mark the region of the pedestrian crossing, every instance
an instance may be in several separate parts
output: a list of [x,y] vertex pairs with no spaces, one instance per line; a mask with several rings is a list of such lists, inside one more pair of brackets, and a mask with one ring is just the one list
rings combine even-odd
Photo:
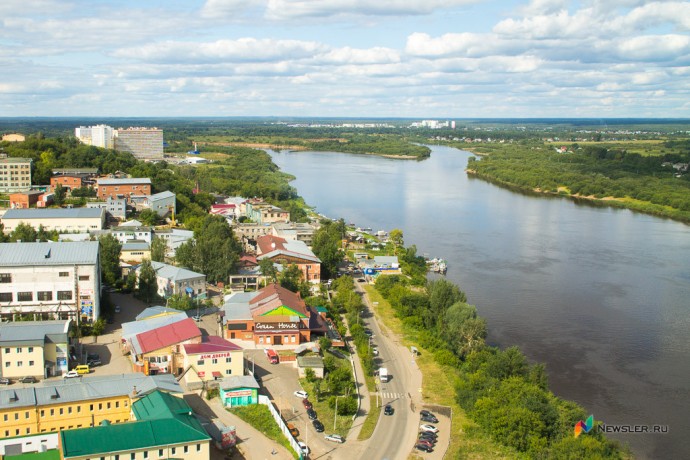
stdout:
[[403,393],[387,392],[380,392],[372,394],[376,396],[380,397],[384,399],[401,399],[406,397],[407,396]]

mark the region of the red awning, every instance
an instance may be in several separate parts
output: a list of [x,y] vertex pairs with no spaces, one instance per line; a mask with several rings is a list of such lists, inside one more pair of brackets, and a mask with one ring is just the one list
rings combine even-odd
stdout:
[[213,371],[212,374],[213,377],[216,378],[222,378],[222,374],[218,371]]

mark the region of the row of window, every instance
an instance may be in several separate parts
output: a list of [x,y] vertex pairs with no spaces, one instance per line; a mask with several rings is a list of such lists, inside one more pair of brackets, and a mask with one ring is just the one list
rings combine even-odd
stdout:
[[[12,281],[12,274],[10,273],[0,273],[0,283],[11,283]],[[87,281],[91,280],[89,275],[79,275],[78,279],[80,280],[78,281]],[[70,272],[66,271],[65,271],[57,273],[59,277],[68,277],[70,276]]]
[[[23,365],[23,361],[17,361],[16,363],[16,367],[22,367]],[[11,362],[9,361],[5,361],[5,368],[7,368],[11,367]],[[27,362],[30,367],[35,365],[35,361],[31,360]]]
[[[59,407],[61,408],[41,409],[40,412],[40,417],[45,417],[47,412],[50,416],[72,414],[73,412],[73,407],[75,413],[81,413],[82,405],[75,405],[77,406]],[[110,402],[94,404],[94,403],[89,404],[89,412],[93,413],[97,405],[97,410],[101,411],[105,409],[110,411],[113,407],[116,409],[120,408],[120,401],[115,401],[114,404]],[[5,422],[9,421],[10,415],[6,413],[2,415]],[[20,416],[20,412],[14,412],[14,420],[19,420]],[[28,420],[30,417],[30,411],[25,411],[24,418]],[[128,407],[128,402],[126,399],[123,403],[123,407]]]
[[[36,294],[36,300],[41,301],[53,301],[53,291],[38,291]],[[17,292],[17,302],[28,302],[34,300],[34,292]],[[57,300],[73,300],[73,291],[57,291]],[[9,292],[0,292],[0,302],[13,302],[13,293]]]
[[[9,347],[5,347],[4,353],[6,354],[10,354],[11,352],[11,348]],[[23,347],[16,347],[16,353],[21,353],[24,351]],[[29,353],[33,353],[34,349],[34,347],[27,347],[27,352]]]
[[[205,361],[205,360],[202,359],[197,361],[197,365],[201,366],[204,365]],[[226,357],[225,360],[226,363],[230,363],[232,362],[232,358],[230,357]],[[217,358],[213,358],[212,360],[212,364],[218,364],[218,360]]]
[[[261,344],[265,343],[266,344],[271,344],[271,336],[265,336],[260,335],[259,338],[259,343]],[[282,342],[283,344],[287,344],[289,342],[296,343],[296,336],[292,335],[294,336],[284,336]]]
[[[149,459],[149,451],[141,452],[142,456],[138,457],[137,453],[130,453],[128,458],[126,455],[114,455],[113,458],[115,460],[123,460],[127,458],[131,460],[135,460],[138,458]],[[167,456],[164,449],[158,449],[158,458],[167,458]],[[170,455],[177,455],[179,448],[175,447],[170,447]],[[184,454],[188,454],[190,451],[190,446],[186,445],[181,449]],[[87,458],[86,460],[105,460],[107,457],[96,457],[92,459]],[[196,452],[201,452],[201,444],[196,444]]]

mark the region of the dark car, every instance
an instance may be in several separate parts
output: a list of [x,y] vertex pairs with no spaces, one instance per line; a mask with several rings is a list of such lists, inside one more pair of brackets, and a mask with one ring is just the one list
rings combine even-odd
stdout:
[[314,429],[318,432],[323,432],[324,430],[324,425],[318,420],[314,419],[312,423],[314,427]]
[[417,440],[416,444],[419,445],[423,445],[431,449],[433,449],[435,444],[430,441],[426,440]]
[[37,381],[35,377],[31,376],[26,376],[28,377],[23,377],[20,379],[19,380],[20,383],[36,383]]
[[307,410],[307,414],[310,420],[316,420],[317,418],[317,413],[312,409],[314,408],[310,408],[308,409]]
[[437,438],[429,436],[420,435],[418,438],[419,441],[423,440],[431,442],[433,444],[435,444],[437,442]]
[[421,416],[420,420],[423,421],[433,423],[438,423],[439,421],[435,416],[431,415],[426,415],[428,416]]
[[312,403],[306,398],[302,400],[302,403],[305,409],[312,409],[313,407]]
[[89,360],[87,363],[88,366],[91,367],[96,367],[101,365],[103,363],[99,360]]
[[389,415],[393,415],[394,411],[393,407],[389,404],[387,404],[384,408],[384,415],[391,416]]
[[432,452],[433,450],[433,448],[425,444],[419,444],[419,443],[415,445],[415,448],[418,450],[426,452]]
[[98,353],[88,353],[87,356],[87,361],[96,361],[100,360],[100,357]]
[[423,416],[435,416],[432,412],[425,410],[421,410],[420,413],[420,417]]

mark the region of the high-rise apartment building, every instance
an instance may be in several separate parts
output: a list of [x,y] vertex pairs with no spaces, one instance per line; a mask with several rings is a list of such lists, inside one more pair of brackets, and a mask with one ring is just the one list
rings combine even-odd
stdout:
[[82,143],[98,147],[111,149],[114,148],[114,135],[115,131],[112,127],[102,124],[88,127],[82,126],[75,128],[75,135]]
[[118,129],[115,133],[115,149],[132,153],[138,159],[163,159],[163,130],[155,127],[150,128],[146,127],[131,127],[126,129]]
[[30,190],[31,186],[31,166],[32,160],[25,158],[10,158],[0,158],[0,193],[7,193],[25,191]]

